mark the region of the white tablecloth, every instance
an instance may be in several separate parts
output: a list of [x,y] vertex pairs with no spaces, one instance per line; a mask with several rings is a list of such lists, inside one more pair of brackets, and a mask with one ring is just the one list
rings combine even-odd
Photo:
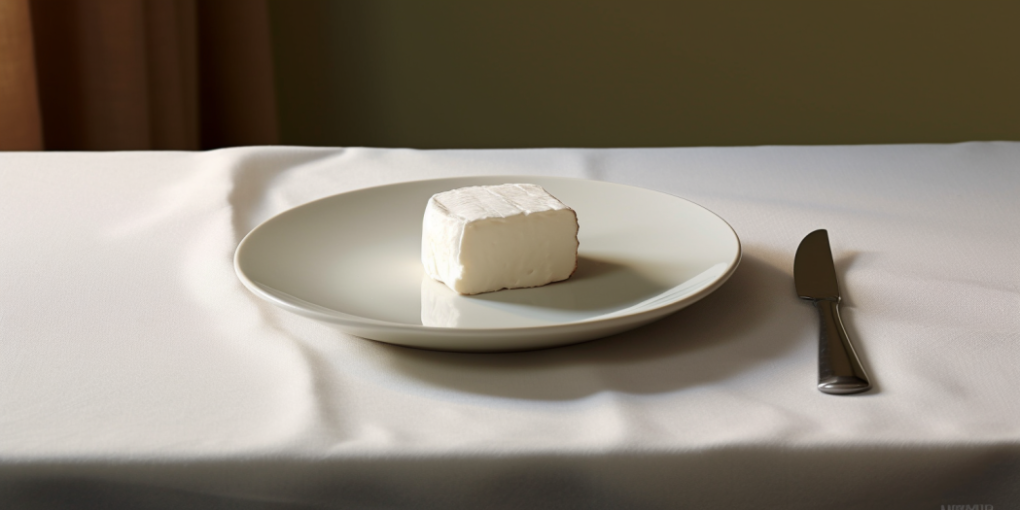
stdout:
[[[0,153],[0,507],[247,508],[926,508],[986,504],[1002,510],[1020,501],[1020,142],[948,145],[584,150],[579,149],[423,151],[384,149],[247,148],[198,153]],[[716,294],[661,321],[625,334],[574,346],[527,353],[476,355],[421,351],[358,339],[260,301],[238,282],[231,260],[239,240],[263,219],[313,199],[369,186],[437,177],[498,174],[555,175],[619,182],[660,190],[700,203],[729,221],[742,240],[745,255],[735,275]],[[859,396],[829,396],[816,391],[817,319],[810,304],[796,298],[792,280],[792,255],[803,236],[819,227],[828,229],[844,295],[843,316],[876,388]]]

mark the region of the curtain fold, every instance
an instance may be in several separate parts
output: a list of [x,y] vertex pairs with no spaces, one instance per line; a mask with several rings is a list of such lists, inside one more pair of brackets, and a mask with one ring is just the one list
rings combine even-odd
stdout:
[[40,150],[43,146],[41,119],[37,88],[34,49],[32,35],[32,27],[28,0],[0,0],[0,150]]
[[[0,63],[0,106],[0,126],[0,148],[30,150],[100,150],[197,149],[278,143],[267,1],[255,0],[0,0]],[[31,137],[27,119],[32,109],[27,101],[18,104],[29,113],[9,111],[16,98],[35,93],[36,142]],[[9,62],[7,54],[28,54],[17,67]],[[12,31],[8,26],[20,19],[21,32]]]
[[275,94],[268,1],[264,0],[203,0],[198,2],[199,42],[201,50],[201,101],[204,112],[201,142],[204,147],[213,147],[278,143],[278,125]]

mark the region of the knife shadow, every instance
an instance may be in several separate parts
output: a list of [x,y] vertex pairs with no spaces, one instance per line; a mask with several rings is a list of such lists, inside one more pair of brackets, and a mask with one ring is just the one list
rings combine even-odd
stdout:
[[858,262],[863,253],[859,251],[843,251],[838,257],[834,257],[834,262],[840,294],[840,302],[843,307],[853,307],[853,302],[852,285],[847,285],[845,275],[849,272],[850,268]]
[[492,354],[453,353],[419,350],[377,343],[379,357],[388,368],[409,378],[432,385],[466,392],[520,399],[555,400],[576,399],[606,391],[651,394],[698,386],[739,376],[770,378],[776,376],[777,365],[788,365],[787,373],[794,371],[802,373],[805,385],[813,385],[817,375],[815,350],[809,348],[790,356],[790,350],[817,342],[817,319],[812,308],[797,298],[789,269],[781,269],[753,254],[745,253],[742,262],[730,280],[708,297],[664,319],[632,331],[576,345],[529,352]]
[[851,341],[871,384],[871,389],[865,392],[847,396],[859,398],[877,394],[881,392],[880,381],[872,367],[868,355],[868,349],[862,347],[863,342],[857,332],[854,319],[855,311],[853,295],[852,291],[854,287],[852,283],[847,284],[845,277],[853,266],[859,263],[862,257],[868,258],[869,253],[850,250],[841,252],[840,256],[833,259],[840,291],[840,314],[844,328]]

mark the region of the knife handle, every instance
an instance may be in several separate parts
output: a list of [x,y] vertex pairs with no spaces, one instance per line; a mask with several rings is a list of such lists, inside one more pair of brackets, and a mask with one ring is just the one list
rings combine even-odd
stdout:
[[870,383],[840,319],[837,300],[818,299],[814,301],[820,317],[819,372],[818,390],[828,394],[851,394],[865,391],[870,388]]

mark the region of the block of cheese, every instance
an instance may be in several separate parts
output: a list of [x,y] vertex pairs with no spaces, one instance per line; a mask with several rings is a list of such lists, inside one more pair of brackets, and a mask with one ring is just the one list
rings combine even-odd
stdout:
[[537,184],[503,184],[502,185],[467,187],[439,193],[431,197],[426,207],[423,224],[422,262],[428,275],[461,294],[468,295],[505,289],[535,287],[569,278],[577,268],[578,226],[576,213]]

